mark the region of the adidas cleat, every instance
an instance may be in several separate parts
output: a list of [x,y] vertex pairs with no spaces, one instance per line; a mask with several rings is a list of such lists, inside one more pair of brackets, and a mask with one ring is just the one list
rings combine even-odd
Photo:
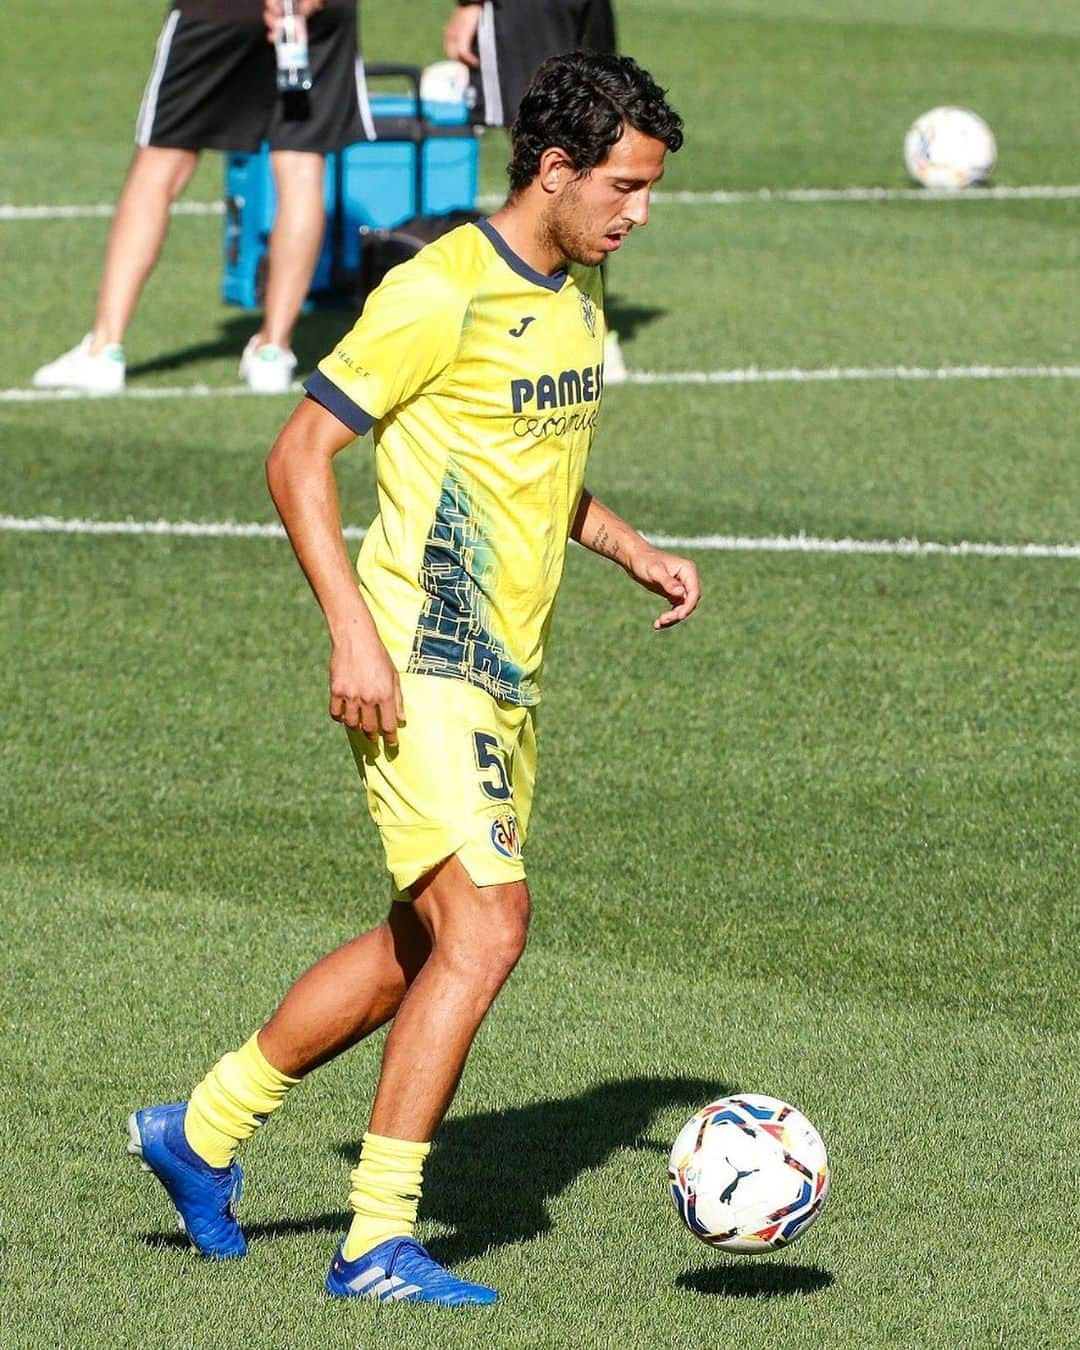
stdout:
[[447,1306],[490,1305],[499,1297],[494,1289],[460,1280],[432,1258],[422,1245],[410,1238],[391,1238],[354,1261],[346,1261],[339,1247],[326,1278],[326,1291],[335,1297],[432,1303]]
[[184,1133],[185,1102],[146,1108],[131,1114],[128,1119],[128,1152],[140,1158],[143,1168],[153,1173],[164,1187],[177,1212],[181,1227],[198,1253],[213,1259],[226,1259],[245,1256],[247,1248],[245,1239],[235,1217],[235,1208],[242,1190],[242,1170],[236,1162],[227,1168],[212,1167],[191,1150]]

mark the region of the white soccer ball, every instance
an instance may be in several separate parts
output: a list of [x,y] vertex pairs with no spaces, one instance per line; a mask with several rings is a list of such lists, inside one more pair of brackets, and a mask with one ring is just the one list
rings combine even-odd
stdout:
[[677,1211],[691,1232],[708,1245],[739,1253],[758,1254],[787,1245],[801,1235],[820,1215],[830,1188],[830,1172],[825,1146],[815,1127],[798,1110],[778,1099],[758,1094],[741,1094],[716,1101],[694,1115],[681,1130],[670,1153],[669,1172],[671,1191]]
[[942,106],[926,112],[913,123],[905,136],[904,153],[906,167],[914,179],[928,189],[960,189],[986,180],[992,172],[996,161],[996,141],[988,124],[975,113],[958,107]]

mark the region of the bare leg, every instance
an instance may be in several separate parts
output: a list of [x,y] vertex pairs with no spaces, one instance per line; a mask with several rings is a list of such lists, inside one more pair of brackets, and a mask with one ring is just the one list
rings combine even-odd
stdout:
[[385,1046],[382,1067],[369,1129],[376,1134],[414,1141],[430,1141],[449,1106],[479,1025],[524,949],[530,910],[528,891],[524,882],[477,888],[456,857],[449,858],[414,889],[414,909],[432,937],[432,952],[402,1000]]
[[266,343],[290,349],[293,329],[308,291],[322,245],[325,222],[323,187],[325,160],[321,154],[298,151],[276,151],[271,154],[278,206],[269,246],[269,265],[263,325],[258,336],[260,344]]
[[284,1075],[298,1078],[345,1050],[393,1017],[407,990],[430,953],[430,938],[410,903],[394,903],[387,922],[335,950],[301,975],[259,1034],[259,1046],[268,1061]]
[[196,166],[199,153],[193,150],[150,146],[137,149],[131,163],[111,226],[93,328],[90,352],[97,355],[106,345],[121,343],[137,305],[143,287],[157,261],[168,230],[170,207],[187,185]]

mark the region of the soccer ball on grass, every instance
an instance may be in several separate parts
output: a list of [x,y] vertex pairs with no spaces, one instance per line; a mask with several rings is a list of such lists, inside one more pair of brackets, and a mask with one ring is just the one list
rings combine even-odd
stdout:
[[905,136],[904,157],[908,171],[917,182],[930,189],[960,189],[985,181],[992,173],[996,160],[996,141],[988,124],[975,113],[958,107],[942,106],[926,112],[912,124]]
[[718,1100],[692,1116],[680,1132],[670,1153],[669,1174],[672,1196],[678,1213],[692,1233],[708,1245],[746,1254],[767,1252],[795,1241],[820,1215],[830,1188],[830,1172],[825,1147],[816,1129],[799,1111],[778,1099],[758,1094],[742,1094]]

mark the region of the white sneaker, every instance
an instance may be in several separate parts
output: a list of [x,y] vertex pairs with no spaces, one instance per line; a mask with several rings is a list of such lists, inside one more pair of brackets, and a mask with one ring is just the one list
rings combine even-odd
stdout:
[[618,335],[615,331],[610,330],[605,334],[604,353],[604,385],[627,382],[628,372],[620,346]]
[[91,394],[114,394],[123,391],[125,384],[126,365],[123,348],[118,344],[109,345],[96,355],[90,355],[92,335],[88,333],[77,346],[36,371],[31,379],[35,388],[58,388],[78,390]]
[[277,394],[289,392],[298,360],[293,352],[268,343],[259,344],[257,335],[251,338],[245,347],[239,366],[239,373],[253,392],[268,394]]

